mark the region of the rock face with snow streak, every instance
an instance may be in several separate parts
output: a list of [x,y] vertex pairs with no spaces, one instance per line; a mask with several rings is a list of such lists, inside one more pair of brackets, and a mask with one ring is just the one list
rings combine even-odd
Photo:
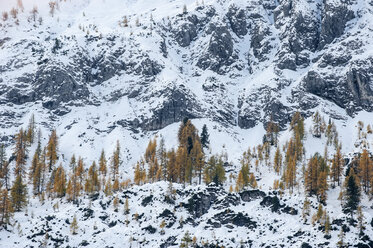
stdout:
[[[365,5],[358,1],[279,1],[264,0],[260,1],[217,1],[194,7],[189,7],[187,12],[158,17],[153,9],[155,15],[132,27],[131,33],[110,32],[102,34],[95,25],[87,24],[86,30],[98,30],[82,34],[54,33],[47,31],[48,23],[38,26],[36,31],[24,29],[24,38],[13,37],[9,32],[16,27],[8,21],[2,25],[1,32],[5,34],[1,42],[2,59],[0,65],[0,105],[14,104],[14,109],[22,109],[23,104],[40,103],[46,114],[61,116],[69,114],[75,107],[99,106],[105,103],[129,99],[132,108],[123,110],[125,125],[144,130],[157,130],[187,117],[192,118],[206,117],[226,125],[238,126],[245,129],[254,127],[260,123],[266,124],[271,118],[285,128],[294,112],[300,109],[306,116],[315,107],[324,102],[330,102],[347,111],[338,115],[353,115],[362,110],[372,111],[372,55],[369,49],[371,29],[371,5]],[[206,87],[207,78],[214,78],[216,88]],[[13,113],[9,109],[0,113],[2,120]],[[105,93],[97,93],[105,88]],[[135,117],[126,113],[136,113]],[[14,71],[19,71],[15,77]]]

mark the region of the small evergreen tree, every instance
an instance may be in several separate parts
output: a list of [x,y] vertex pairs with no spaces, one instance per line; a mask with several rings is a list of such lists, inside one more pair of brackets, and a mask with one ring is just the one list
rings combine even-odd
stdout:
[[209,139],[209,135],[208,130],[206,124],[204,124],[202,129],[201,136],[201,143],[203,148],[208,148],[208,147],[210,143]]
[[345,189],[344,194],[344,200],[343,211],[346,213],[350,213],[353,218],[353,214],[355,210],[356,211],[360,202],[360,188],[357,176],[356,175],[353,168],[351,168],[347,177],[345,180],[345,186],[344,184]]
[[192,239],[190,235],[189,231],[186,231],[182,239],[181,238],[181,242],[180,247],[183,248],[188,248],[190,245],[192,241]]

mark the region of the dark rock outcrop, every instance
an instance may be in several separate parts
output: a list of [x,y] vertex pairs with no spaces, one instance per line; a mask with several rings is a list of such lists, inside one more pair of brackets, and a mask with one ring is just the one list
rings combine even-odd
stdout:
[[236,35],[240,37],[244,36],[248,33],[246,17],[245,11],[244,9],[240,9],[233,5],[229,9],[227,15],[228,20],[231,28]]
[[210,40],[207,49],[203,55],[198,59],[197,66],[204,70],[209,69],[217,73],[221,73],[220,69],[224,66],[227,66],[233,63],[233,57],[232,59],[233,49],[233,41],[231,35],[228,30],[226,26],[216,26],[215,24],[211,24],[208,32],[212,32]]
[[197,31],[196,26],[192,23],[184,23],[180,27],[179,26],[177,31],[175,31],[175,38],[178,43],[181,47],[185,47],[189,46],[192,41],[197,37]]

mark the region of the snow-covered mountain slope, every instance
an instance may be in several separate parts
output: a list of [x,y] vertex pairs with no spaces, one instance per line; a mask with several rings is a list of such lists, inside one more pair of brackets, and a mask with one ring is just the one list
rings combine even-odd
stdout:
[[[122,128],[132,130],[157,130],[179,121],[184,117],[205,118],[218,122],[225,126],[236,126],[246,129],[269,121],[271,117],[284,128],[295,111],[300,110],[308,117],[317,107],[336,119],[344,119],[362,110],[371,111],[372,100],[371,79],[371,32],[372,7],[368,1],[270,1],[203,1],[171,1],[163,0],[150,3],[146,1],[84,0],[60,2],[52,17],[47,1],[26,1],[23,13],[19,10],[17,26],[13,17],[1,23],[1,45],[0,78],[3,130],[12,126],[33,107],[38,109],[38,114],[52,127],[61,125],[60,120],[69,120],[72,127],[80,123],[75,114],[88,111],[94,113],[102,125],[100,131]],[[9,1],[1,3],[1,10],[9,10],[16,2]],[[39,9],[33,22],[30,11],[34,3]],[[182,14],[184,3],[188,12]],[[126,18],[128,25],[122,22]]]
[[[32,199],[26,215],[22,213],[16,213],[16,218],[21,227],[13,233],[0,232],[0,236],[3,247],[64,247],[142,247],[179,247],[187,232],[191,239],[196,238],[196,245],[207,244],[203,247],[336,247],[340,227],[351,229],[346,233],[345,242],[351,244],[360,244],[363,248],[364,240],[356,235],[357,228],[349,226],[345,216],[341,215],[339,200],[333,198],[328,201],[328,211],[332,219],[331,238],[326,239],[321,225],[314,226],[302,220],[301,213],[304,198],[302,194],[297,193],[283,197],[277,210],[273,204],[274,194],[267,194],[259,190],[246,191],[239,193],[228,193],[221,188],[212,186],[190,187],[184,188],[180,185],[174,185],[172,190],[176,192],[171,195],[169,187],[164,181],[139,187],[135,187],[111,197],[105,197],[99,194],[83,199],[76,205],[59,200],[48,201],[40,206],[39,199]],[[79,231],[77,235],[70,235],[70,225],[75,215],[78,220]],[[315,200],[312,204],[312,215],[316,212],[318,204]],[[120,200],[117,207],[113,207],[113,201],[116,196]],[[125,207],[126,198],[129,198],[128,204],[129,210],[127,214]],[[372,227],[368,225],[366,232],[372,234]]]
[[[46,129],[57,128],[63,140],[76,140],[75,144],[86,146],[89,142],[93,147],[114,146],[114,136],[126,140],[128,149],[138,146],[136,134],[163,128],[184,118],[205,118],[228,129],[247,129],[267,123],[271,118],[285,128],[292,114],[299,109],[307,117],[317,108],[333,118],[346,121],[362,110],[371,111],[372,102],[371,77],[372,70],[371,59],[372,7],[368,1],[248,1],[173,1],[163,0],[150,3],[146,1],[92,0],[82,1],[60,1],[52,14],[48,1],[24,1],[24,11],[20,9],[16,19],[11,16],[1,22],[0,63],[0,82],[1,126],[3,141],[9,142],[8,136],[33,113]],[[7,11],[16,6],[16,1],[3,1],[0,5],[1,11]],[[38,11],[34,17],[30,12],[35,5]],[[62,141],[63,146],[72,146]],[[187,11],[183,10],[184,3]]]
[[[177,146],[177,132],[182,118],[189,117],[199,130],[206,124],[210,133],[210,154],[227,153],[233,171],[237,172],[242,152],[262,142],[265,128],[271,119],[281,126],[280,145],[284,145],[292,135],[287,128],[293,114],[299,110],[306,119],[306,131],[312,126],[310,116],[318,109],[327,121],[330,117],[336,122],[343,153],[347,156],[360,151],[356,127],[359,120],[373,125],[373,64],[373,5],[370,0],[203,0],[73,0],[59,1],[52,12],[49,0],[23,0],[24,9],[17,7],[17,0],[0,0],[0,12],[7,12],[9,16],[0,20],[0,143],[6,143],[9,158],[14,135],[34,115],[42,131],[44,146],[51,130],[56,128],[59,139],[59,162],[67,167],[72,155],[82,156],[87,165],[98,158],[102,149],[110,153],[119,139],[123,163],[120,167],[121,179],[133,178],[133,167],[144,152],[150,138],[163,135],[168,149]],[[49,245],[91,246],[157,247],[164,243],[179,244],[187,229],[200,240],[212,241],[218,240],[226,247],[237,247],[242,239],[245,247],[273,246],[298,247],[304,242],[312,246],[333,247],[337,243],[340,226],[347,223],[338,199],[340,188],[330,189],[327,210],[334,221],[331,238],[326,240],[320,226],[302,225],[300,213],[304,198],[302,186],[294,195],[285,194],[280,202],[298,211],[298,215],[273,213],[264,200],[265,196],[273,196],[273,180],[280,177],[262,167],[256,175],[261,192],[258,199],[245,201],[244,197],[226,192],[233,182],[225,184],[225,190],[205,187],[178,188],[176,202],[171,204],[163,201],[168,186],[164,182],[132,188],[117,195],[122,201],[130,194],[130,220],[135,213],[144,214],[140,222],[133,220],[127,227],[123,213],[123,201],[118,213],[108,204],[113,198],[101,195],[95,200],[84,198],[78,207],[59,199],[60,209],[54,213],[51,208],[58,200],[48,200],[41,207],[37,199],[31,199],[28,214],[16,212],[14,220],[26,223],[22,230],[23,234],[0,232],[0,247],[38,246],[43,240],[47,231],[55,240]],[[198,191],[219,195],[207,208],[209,213],[196,217],[185,204]],[[307,159],[316,152],[324,154],[325,138],[317,139],[308,134],[305,143]],[[65,240],[73,213],[77,214],[81,233]],[[165,235],[160,235],[160,216],[166,208],[172,212],[161,218],[177,220],[172,227],[167,228]],[[369,200],[364,198],[362,206],[366,220],[370,222],[373,216]],[[355,227],[345,239],[352,244],[358,244]],[[140,204],[149,195],[157,196],[146,208]],[[240,226],[241,221],[257,223],[255,228]],[[373,151],[372,136],[368,135],[368,149]],[[13,7],[18,8],[18,15],[14,18],[10,12]],[[178,228],[181,215],[186,222],[183,228]],[[373,235],[372,227],[368,225],[366,233]],[[312,211],[316,211],[317,205],[314,200]],[[334,154],[334,148],[330,147],[329,154]],[[85,216],[85,209],[93,209]],[[51,216],[48,224],[47,215]]]

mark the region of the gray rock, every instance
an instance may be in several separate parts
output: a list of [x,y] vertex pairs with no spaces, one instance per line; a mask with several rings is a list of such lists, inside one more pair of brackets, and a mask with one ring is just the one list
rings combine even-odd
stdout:
[[231,28],[236,35],[240,37],[244,36],[248,33],[247,26],[246,15],[244,10],[238,8],[234,5],[229,8],[227,15],[228,20]]
[[231,35],[228,30],[226,26],[210,26],[210,30],[213,30],[211,36],[208,46],[207,51],[198,59],[197,66],[204,70],[209,69],[216,72],[219,72],[222,66],[227,66],[233,63],[233,58],[231,57],[233,53],[233,41]]
[[185,23],[181,25],[175,33],[175,38],[178,43],[181,47],[185,47],[189,46],[192,41],[197,37],[197,32],[195,24],[191,23]]
[[156,76],[158,74],[162,71],[163,67],[155,61],[154,61],[149,58],[145,58],[145,59],[141,61],[141,63],[137,65],[136,69],[135,67],[135,72],[138,74],[150,77]]
[[330,3],[326,2],[324,7],[324,11],[322,19],[321,27],[320,42],[318,48],[321,49],[327,44],[331,43],[335,39],[342,35],[346,26],[346,23],[355,17],[354,12],[350,9],[346,3],[340,3],[336,6],[334,3]]
[[186,117],[192,119],[200,116],[197,115],[199,108],[198,104],[194,98],[194,97],[189,94],[181,89],[175,88],[172,89],[168,88],[163,91],[158,93],[162,95],[162,97],[166,99],[161,105],[152,109],[153,114],[150,118],[142,119],[141,122],[141,127],[145,130],[157,130],[165,127],[173,123],[181,121]]
[[[315,71],[310,71],[304,79],[303,85],[306,91],[313,94],[333,102],[346,110],[349,115],[352,115],[360,110],[373,111],[373,92],[371,86],[371,82],[373,74],[372,68],[365,68],[362,64],[367,62],[360,61],[354,63],[346,75],[322,74]],[[370,59],[369,64],[371,64],[373,59]]]

